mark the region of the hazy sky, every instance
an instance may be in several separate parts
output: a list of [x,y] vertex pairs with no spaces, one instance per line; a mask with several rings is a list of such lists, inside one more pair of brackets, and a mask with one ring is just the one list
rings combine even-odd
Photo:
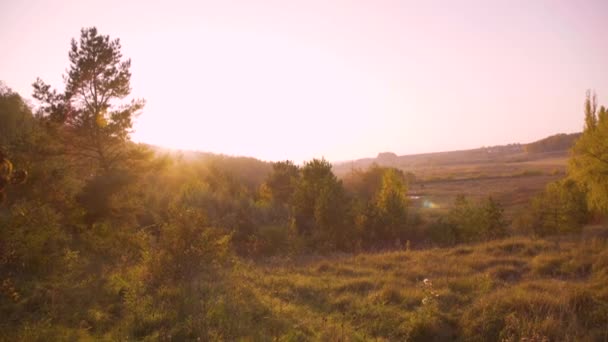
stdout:
[[62,86],[61,77],[68,65],[67,54],[71,37],[78,37],[80,27],[97,26],[101,33],[121,38],[124,55],[131,58],[133,95],[147,99],[145,110],[137,120],[134,140],[173,147],[258,157],[267,160],[291,159],[298,161],[323,156],[333,161],[372,156],[385,150],[401,154],[469,148],[515,142],[529,142],[555,133],[580,131],[585,90],[595,88],[601,103],[608,103],[608,0],[404,1],[333,1],[329,0],[225,1],[68,1],[0,0],[0,79],[27,98],[31,95],[31,84],[37,76],[54,85]]

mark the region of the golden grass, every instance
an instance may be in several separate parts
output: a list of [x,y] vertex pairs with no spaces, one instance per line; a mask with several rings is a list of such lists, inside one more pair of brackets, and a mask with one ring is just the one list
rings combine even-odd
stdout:
[[[454,248],[330,257],[321,260],[284,262],[279,265],[251,265],[242,269],[238,276],[243,278],[241,284],[249,289],[268,309],[269,315],[282,322],[269,337],[285,340],[380,341],[428,340],[518,341],[522,338],[576,341],[602,341],[608,337],[608,290],[605,286],[608,276],[608,243],[604,239],[569,241],[534,240],[526,238],[512,238],[504,240]],[[424,284],[424,279],[429,279],[430,286]]]

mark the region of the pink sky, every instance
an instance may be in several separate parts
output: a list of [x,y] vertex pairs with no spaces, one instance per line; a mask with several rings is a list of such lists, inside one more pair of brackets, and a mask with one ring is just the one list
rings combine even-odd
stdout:
[[527,142],[560,132],[573,132],[581,130],[585,89],[596,89],[600,102],[608,105],[608,1],[513,0],[499,1],[284,1],[75,1],[64,0],[52,1],[0,1],[0,80],[28,98],[31,93],[31,84],[38,76],[57,87],[68,64],[67,56],[70,38],[79,36],[80,27],[97,26],[101,33],[121,38],[124,55],[131,58],[133,95],[147,99],[147,106],[136,124],[135,140],[171,147],[257,157],[266,160],[292,159],[298,162],[322,155],[331,160],[344,160],[375,155],[385,150],[403,154],[470,148],[515,142]]

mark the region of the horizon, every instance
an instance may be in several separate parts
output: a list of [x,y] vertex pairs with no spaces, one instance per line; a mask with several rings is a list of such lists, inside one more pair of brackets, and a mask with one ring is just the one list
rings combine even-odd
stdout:
[[173,2],[171,7],[143,2],[91,4],[64,0],[59,3],[28,1],[0,5],[0,44],[9,47],[0,66],[0,80],[27,99],[31,99],[31,83],[39,77],[62,90],[61,72],[68,67],[67,49],[82,27],[97,26],[100,32],[121,40],[124,57],[132,59],[132,96],[148,101],[141,117],[136,119],[134,141],[175,149],[251,157],[268,161],[291,159],[299,163],[319,156],[336,163],[371,157],[385,151],[405,155],[473,149],[488,146],[532,142],[554,134],[580,132],[585,90],[595,89],[602,104],[608,95],[608,65],[608,47],[599,44],[606,31],[608,4],[599,0],[576,4],[565,1],[515,2],[462,1],[447,4],[436,1],[421,4],[386,1],[374,5],[359,3],[343,8],[338,3],[306,2],[285,4],[270,1],[242,2],[237,6],[210,1],[199,4],[183,1]]
[[423,152],[410,153],[404,154],[396,153],[392,151],[380,151],[373,156],[360,156],[353,159],[341,160],[334,160],[328,159],[323,156],[314,156],[307,160],[299,161],[295,161],[291,159],[277,160],[267,160],[259,158],[255,156],[247,155],[238,155],[192,149],[188,149],[174,148],[157,145],[149,144],[141,142],[155,148],[162,149],[177,153],[187,152],[188,153],[194,153],[209,154],[218,156],[222,156],[234,158],[251,158],[259,160],[263,162],[269,162],[284,161],[288,160],[296,163],[296,165],[304,165],[305,163],[314,159],[324,159],[333,164],[336,165],[359,161],[369,159],[376,159],[381,153],[393,153],[397,155],[397,157],[403,157],[420,155],[459,152],[487,148],[515,145],[520,145],[524,146],[544,139],[550,137],[563,134],[568,135],[577,134],[581,134],[583,131],[567,133],[559,132],[530,141],[526,142],[514,142],[496,145],[485,145],[469,148]]

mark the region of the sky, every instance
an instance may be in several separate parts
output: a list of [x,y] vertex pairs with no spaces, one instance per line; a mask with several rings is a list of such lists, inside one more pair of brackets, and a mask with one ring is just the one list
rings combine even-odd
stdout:
[[148,102],[135,124],[134,140],[168,147],[256,157],[265,160],[294,160],[298,162],[317,157],[340,161],[372,156],[387,151],[404,154],[454,150],[536,140],[554,134],[581,131],[583,123],[583,103],[586,89],[595,89],[600,103],[608,105],[608,0],[467,0],[421,1],[245,0],[241,1],[59,0],[0,0],[0,80],[26,98],[31,98],[31,83],[38,77],[63,90],[62,76],[67,68],[70,39],[79,36],[81,27],[96,26],[100,32],[121,40],[123,54],[132,60],[132,95]]

